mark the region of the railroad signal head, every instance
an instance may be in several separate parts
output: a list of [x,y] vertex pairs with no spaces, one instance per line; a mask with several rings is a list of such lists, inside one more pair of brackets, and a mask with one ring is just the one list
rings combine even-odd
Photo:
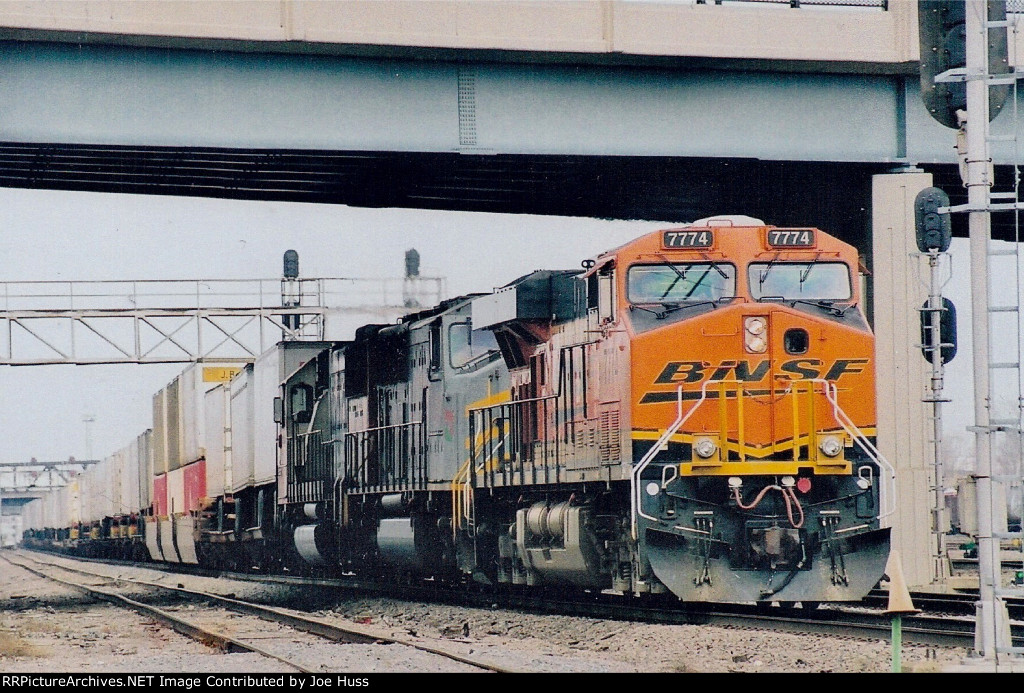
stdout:
[[938,209],[949,206],[949,198],[940,188],[930,187],[920,191],[915,200],[915,221],[917,246],[920,252],[925,253],[935,249],[942,253],[949,249],[951,238],[951,220],[948,212],[940,213]]
[[[938,341],[940,345],[941,362],[945,364],[952,360],[957,352],[957,333],[955,304],[947,298],[943,297],[940,313],[940,320]],[[932,363],[931,336],[931,316],[933,312],[925,301],[920,312],[921,322],[922,353],[926,361]]]
[[[951,69],[966,67],[966,0],[918,0],[921,93],[926,109],[942,125],[955,129],[960,127],[956,111],[966,109],[966,82],[960,81],[935,83],[935,77]],[[1003,31],[989,31],[989,73],[1002,74],[1009,72],[1007,54],[1007,32]],[[989,90],[990,120],[999,113],[1009,93],[1009,87],[997,86]],[[1006,0],[987,0],[988,21],[1006,20]]]
[[294,279],[299,277],[299,258],[298,253],[294,250],[288,250],[284,253],[283,260],[283,277],[287,279]]

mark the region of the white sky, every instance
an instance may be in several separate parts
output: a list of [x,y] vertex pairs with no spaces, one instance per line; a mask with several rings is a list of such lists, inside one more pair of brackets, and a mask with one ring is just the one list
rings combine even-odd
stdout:
[[[969,240],[955,237],[950,248],[950,265],[944,265],[944,276],[950,277],[943,289],[943,295],[955,302],[958,328],[958,351],[954,361],[946,366],[945,396],[953,398],[953,403],[943,405],[944,438],[949,445],[947,452],[947,464],[954,464],[960,471],[973,469],[975,434],[966,430],[974,424],[972,324]],[[990,353],[992,362],[1018,362],[1021,339],[1017,326],[1017,313],[992,313],[990,317]],[[990,258],[992,305],[1019,305],[1023,296],[1015,295],[1021,289],[1014,281],[1016,257],[1003,255]],[[1019,372],[1011,369],[992,371],[993,418],[1013,418],[1017,416],[1016,399],[1019,395]],[[992,250],[1012,249],[1014,244],[993,240]],[[994,445],[1014,445],[1007,434],[994,439]],[[996,457],[1000,457],[1000,450],[996,447]],[[953,459],[955,453],[959,453],[959,459]]]
[[[264,278],[280,277],[282,253],[291,247],[299,252],[302,276],[402,277],[405,249],[415,247],[421,254],[421,274],[446,276],[449,295],[489,290],[534,269],[578,268],[580,261],[663,224],[659,223],[396,209],[374,210],[331,205],[8,189],[0,189],[0,215],[4,231],[0,238],[0,281],[49,280]],[[93,415],[91,449],[94,457],[103,457],[122,447],[151,424],[151,397],[185,366],[175,365],[0,367],[0,462],[86,458],[85,414]],[[958,306],[961,351],[947,369],[947,394],[955,400],[945,409],[946,434],[971,440],[965,429],[972,421],[969,289],[966,239],[953,239],[953,276],[944,291]],[[1002,330],[1001,345],[1013,347],[1012,331]],[[994,281],[999,291],[1006,293],[1006,271]]]

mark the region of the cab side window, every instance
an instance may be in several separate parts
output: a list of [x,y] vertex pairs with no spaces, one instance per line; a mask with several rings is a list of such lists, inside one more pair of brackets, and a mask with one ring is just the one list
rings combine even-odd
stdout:
[[429,357],[428,372],[428,376],[432,381],[440,378],[441,358],[442,351],[441,344],[441,323],[439,319],[429,325],[429,346],[428,353]]
[[490,354],[498,351],[499,347],[492,332],[488,330],[473,330],[469,321],[450,324],[448,332],[449,362],[453,368],[464,368],[482,360]]
[[614,290],[614,282],[615,276],[613,268],[608,266],[599,270],[598,277],[598,316],[601,323],[613,322],[615,317],[614,312],[615,301]]

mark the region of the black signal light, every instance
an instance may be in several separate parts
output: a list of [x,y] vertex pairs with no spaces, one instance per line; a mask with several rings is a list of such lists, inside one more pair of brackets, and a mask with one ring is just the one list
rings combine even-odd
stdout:
[[[944,365],[953,359],[957,352],[957,333],[955,305],[947,298],[943,297],[940,312],[939,336],[941,361]],[[921,320],[921,333],[922,353],[926,361],[932,362],[931,349],[927,347],[931,346],[931,318],[933,311],[926,300],[920,312]]]
[[951,240],[951,220],[948,212],[940,213],[939,208],[949,207],[949,199],[945,192],[935,187],[929,187],[919,192],[915,200],[915,222],[917,246],[920,252],[925,253],[935,249],[942,253],[948,250]]

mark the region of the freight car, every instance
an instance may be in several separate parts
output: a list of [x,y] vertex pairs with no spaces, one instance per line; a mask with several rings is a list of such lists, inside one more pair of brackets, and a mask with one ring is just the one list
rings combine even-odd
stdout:
[[875,450],[873,338],[863,312],[856,249],[815,228],[775,228],[745,217],[721,217],[650,233],[583,263],[583,270],[534,271],[491,293],[457,297],[388,325],[365,325],[347,342],[284,342],[249,365],[194,365],[155,399],[150,498],[110,537],[103,523],[87,537],[52,527],[26,531],[26,542],[82,551],[104,539],[131,556],[143,542],[150,559],[243,569],[403,576],[452,584],[466,582],[644,593],[671,592],[683,600],[813,602],[859,599],[881,578],[888,554],[889,529],[882,526],[894,502],[892,468]]

